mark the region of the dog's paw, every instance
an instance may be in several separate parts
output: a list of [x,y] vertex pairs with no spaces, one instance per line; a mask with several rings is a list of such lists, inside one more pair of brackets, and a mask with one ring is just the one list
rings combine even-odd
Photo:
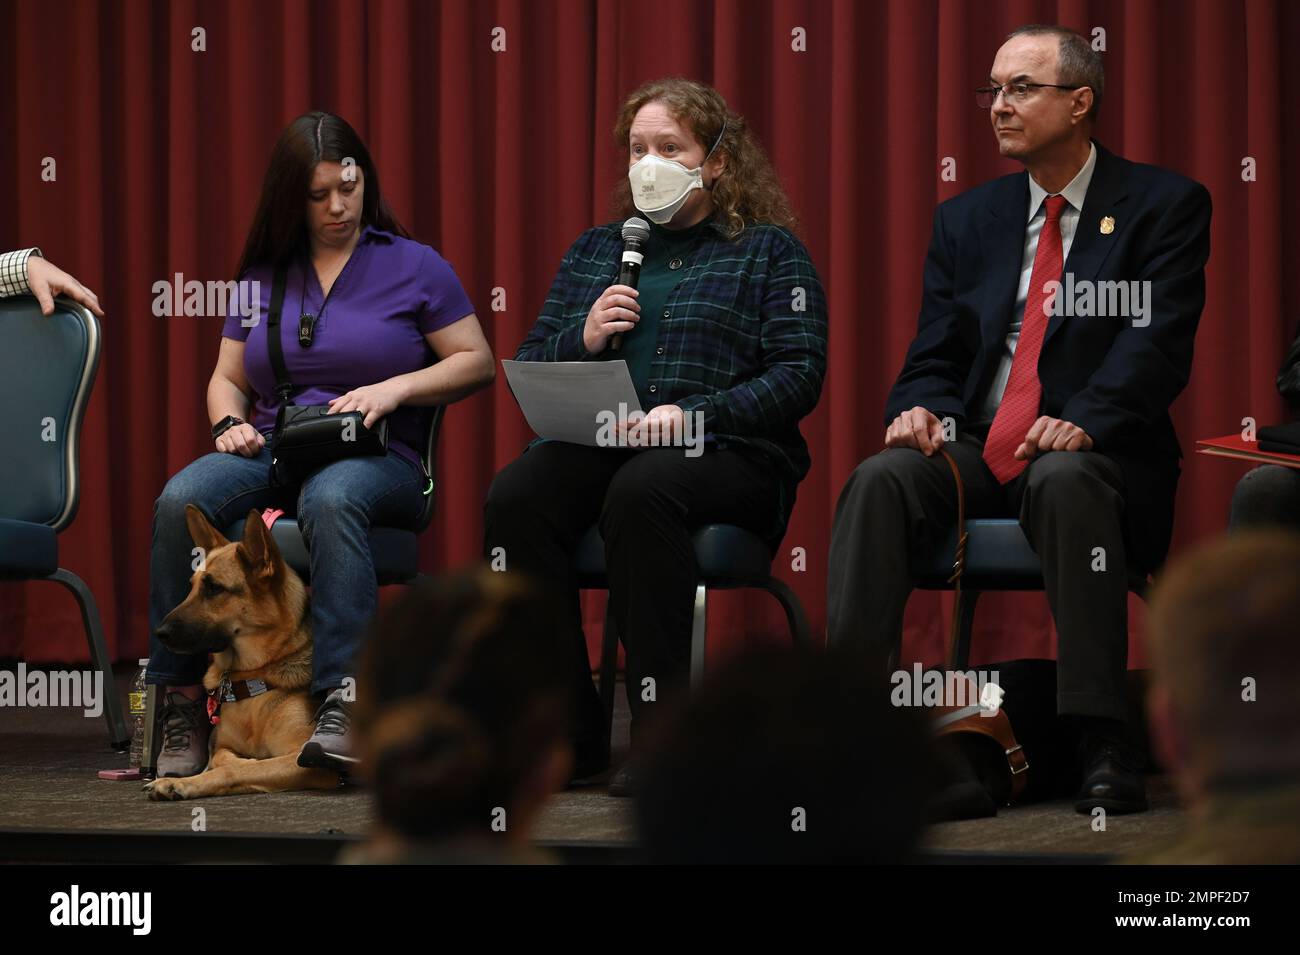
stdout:
[[187,798],[186,788],[182,779],[168,777],[154,779],[144,785],[143,790],[151,801],[169,801],[182,800]]

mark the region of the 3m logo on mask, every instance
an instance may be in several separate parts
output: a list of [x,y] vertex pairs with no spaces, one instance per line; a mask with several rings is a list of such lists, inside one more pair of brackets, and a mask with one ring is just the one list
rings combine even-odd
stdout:
[[[651,204],[655,203],[655,194],[657,190],[657,165],[646,163],[642,160],[638,162],[634,168],[640,168],[639,176],[640,182],[639,195],[645,201]],[[641,203],[637,202],[639,208]]]

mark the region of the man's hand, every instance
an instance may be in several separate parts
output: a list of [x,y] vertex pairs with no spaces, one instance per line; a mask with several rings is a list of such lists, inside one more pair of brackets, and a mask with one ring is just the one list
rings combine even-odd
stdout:
[[931,456],[944,446],[943,425],[940,419],[923,407],[917,406],[898,415],[885,432],[885,447],[908,447],[917,449],[927,456]]
[[1024,442],[1015,451],[1014,458],[1018,460],[1028,460],[1040,453],[1051,451],[1087,451],[1092,449],[1093,442],[1090,436],[1080,427],[1070,422],[1041,415],[1035,422],[1026,434]]
[[43,314],[47,316],[52,315],[54,308],[54,297],[61,294],[66,295],[87,308],[100,317],[104,315],[96,295],[73,277],[39,256],[33,254],[26,261],[27,281],[32,294],[37,298]]
[[351,390],[329,402],[328,410],[330,414],[357,411],[364,413],[363,425],[369,429],[378,421],[399,407],[402,403],[404,396],[401,386],[394,384],[391,380]]

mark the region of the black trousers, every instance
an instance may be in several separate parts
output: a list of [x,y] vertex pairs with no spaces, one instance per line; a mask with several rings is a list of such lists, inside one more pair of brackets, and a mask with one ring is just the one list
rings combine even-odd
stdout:
[[[1015,480],[1000,486],[982,459],[983,439],[979,434],[963,433],[946,447],[964,478],[967,518],[1017,517],[1042,565],[1046,593],[1057,629],[1057,710],[1061,714],[1126,720],[1127,616],[1127,568],[1123,529],[1125,501],[1121,468],[1099,452],[1049,452],[1036,457]],[[888,656],[899,648],[905,606],[914,582],[916,556],[937,544],[956,521],[956,487],[944,458],[907,448],[891,448],[865,459],[850,476],[837,505],[828,564],[828,639],[831,646],[844,646]]]
[[779,485],[773,467],[761,453],[745,449],[708,450],[692,458],[681,448],[618,449],[589,447],[550,441],[534,445],[495,476],[485,504],[485,554],[491,561],[495,548],[503,548],[507,572],[523,572],[565,598],[572,635],[572,671],[578,708],[575,745],[581,754],[601,738],[603,716],[592,680],[572,559],[577,542],[597,522],[604,542],[613,620],[624,646],[634,746],[652,712],[677,696],[687,685],[697,569],[691,531],[700,524],[715,522],[735,524],[765,534],[779,505]]

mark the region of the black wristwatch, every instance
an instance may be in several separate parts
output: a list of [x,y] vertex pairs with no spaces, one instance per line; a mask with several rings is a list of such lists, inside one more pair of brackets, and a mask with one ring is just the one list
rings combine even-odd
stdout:
[[245,423],[243,419],[233,415],[228,415],[212,426],[212,436],[214,440],[230,428],[236,425]]

